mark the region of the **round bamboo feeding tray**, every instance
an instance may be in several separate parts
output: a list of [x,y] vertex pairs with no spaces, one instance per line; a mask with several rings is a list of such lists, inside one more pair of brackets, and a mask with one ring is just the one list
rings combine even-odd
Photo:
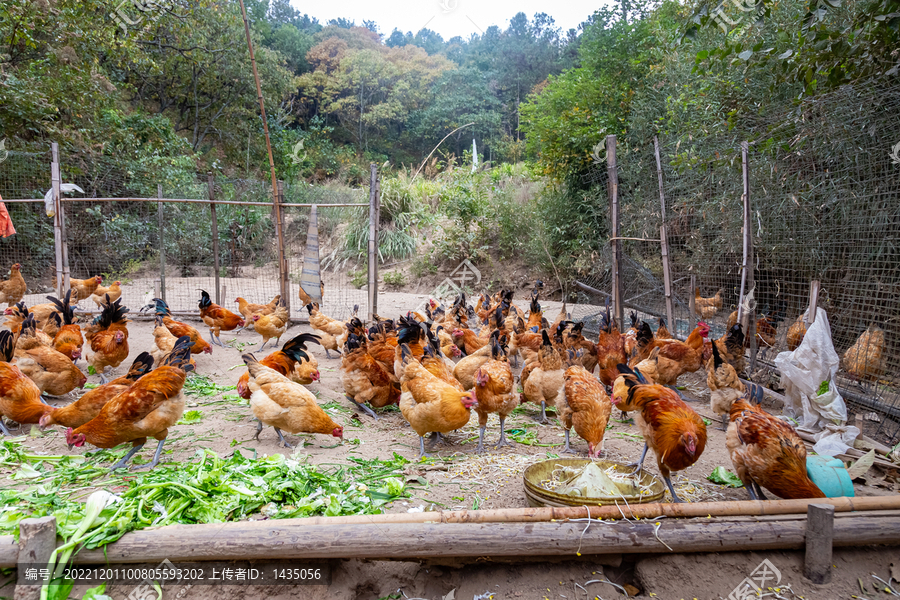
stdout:
[[[624,503],[633,504],[659,502],[663,497],[667,488],[659,478],[645,470],[640,471],[638,481],[641,487],[649,487],[650,493],[641,495],[631,494],[612,496],[583,497],[560,494],[541,487],[541,481],[550,479],[553,471],[559,467],[581,468],[593,461],[585,459],[550,459],[528,466],[523,475],[525,494],[530,506],[550,506],[554,507],[615,505]],[[603,470],[613,466],[617,472],[630,472],[633,468],[613,461],[599,459],[594,461]]]

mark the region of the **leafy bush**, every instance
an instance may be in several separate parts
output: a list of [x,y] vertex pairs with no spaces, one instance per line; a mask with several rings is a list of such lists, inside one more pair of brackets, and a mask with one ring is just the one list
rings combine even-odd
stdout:
[[400,271],[386,272],[383,277],[384,282],[388,285],[396,287],[402,287],[408,283],[406,276]]

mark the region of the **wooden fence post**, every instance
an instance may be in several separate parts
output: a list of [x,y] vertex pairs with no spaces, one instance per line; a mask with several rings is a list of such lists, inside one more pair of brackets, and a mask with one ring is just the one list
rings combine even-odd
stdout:
[[276,230],[278,241],[278,252],[279,272],[280,292],[284,303],[290,314],[291,307],[288,260],[285,253],[284,230],[284,212],[282,206],[284,202],[284,182],[278,179],[275,197],[275,216]]
[[[744,300],[744,293],[755,288],[755,278],[754,257],[752,237],[751,206],[749,176],[748,141],[741,142],[742,166],[743,198],[743,219],[744,267],[742,277],[742,289],[741,300]],[[749,306],[749,313],[746,318],[747,326],[744,334],[750,336],[750,341],[749,345],[750,353],[749,373],[752,374],[756,369],[757,352],[756,317],[755,307],[759,294],[755,292],[753,305]],[[743,285],[746,280],[746,287]],[[739,313],[739,321],[743,322],[740,318]]]
[[377,312],[377,293],[378,281],[377,258],[378,254],[377,237],[379,208],[378,203],[378,173],[376,164],[372,163],[370,165],[369,226],[368,259],[368,290],[369,320],[374,322],[374,316]]
[[215,287],[214,294],[216,304],[222,305],[222,299],[220,296],[220,280],[219,245],[217,215],[215,201],[215,182],[213,172],[208,172],[208,193],[210,204],[212,243]]
[[624,308],[622,302],[622,286],[620,269],[621,249],[621,243],[619,238],[618,178],[616,156],[616,135],[608,135],[606,139],[609,185],[608,190],[610,202],[611,241],[612,259],[612,298],[615,321],[619,330],[623,332]]
[[804,576],[815,584],[825,584],[832,581],[832,562],[834,519],[834,506],[825,504],[810,504],[808,507],[805,546],[805,560],[803,572]]
[[162,185],[158,184],[157,188],[158,210],[158,235],[160,263],[160,298],[166,301],[166,285],[165,281],[166,273],[166,258],[165,247],[164,224],[164,209],[162,200],[163,194],[162,189]]
[[[41,568],[47,568],[49,560],[56,547],[56,518],[51,516],[23,519],[20,523],[20,534],[17,560],[20,570],[16,577],[20,580],[24,579],[23,572],[26,568],[37,568],[39,573]],[[15,586],[14,595],[14,600],[37,600],[40,596],[42,580],[39,578],[34,584],[24,585],[19,584]]]
[[654,135],[654,146],[657,169],[659,190],[661,209],[661,225],[660,229],[661,251],[664,281],[664,288],[667,318],[671,333],[675,335],[677,331],[677,325],[674,320],[674,310],[672,296],[671,279],[667,236],[666,215],[666,207],[658,137]]

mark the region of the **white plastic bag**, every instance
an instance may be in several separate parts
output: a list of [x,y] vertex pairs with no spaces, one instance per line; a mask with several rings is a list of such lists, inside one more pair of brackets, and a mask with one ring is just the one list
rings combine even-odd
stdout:
[[[792,352],[781,352],[775,359],[775,366],[780,371],[787,401],[784,411],[786,415],[799,421],[800,428],[812,431],[819,431],[829,424],[842,425],[847,421],[847,410],[846,405],[837,388],[834,379],[840,364],[840,359],[833,346],[829,321],[825,310],[819,308],[816,313],[816,321],[810,325],[800,346]],[[828,381],[828,390],[820,396],[817,392],[824,381]]]
[[845,453],[847,449],[851,448],[855,439],[860,435],[860,431],[856,426],[836,425],[829,424],[824,429],[813,436],[817,443],[812,448],[815,453],[820,455],[835,456]]

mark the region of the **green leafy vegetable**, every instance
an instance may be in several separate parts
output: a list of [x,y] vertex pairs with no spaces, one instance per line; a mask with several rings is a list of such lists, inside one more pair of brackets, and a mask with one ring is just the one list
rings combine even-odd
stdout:
[[710,481],[722,485],[735,488],[743,486],[743,483],[738,476],[722,466],[717,466],[707,478]]
[[828,392],[830,387],[830,382],[827,380],[823,381],[822,381],[817,391],[817,395],[820,396]]
[[177,422],[178,425],[190,425],[198,423],[202,420],[203,416],[202,412],[198,410],[191,410],[183,413],[182,419]]
[[215,383],[209,378],[205,376],[192,373],[188,377],[183,387],[185,395],[190,395],[206,397],[218,395],[223,392],[235,390],[237,386],[229,386],[219,385]]

